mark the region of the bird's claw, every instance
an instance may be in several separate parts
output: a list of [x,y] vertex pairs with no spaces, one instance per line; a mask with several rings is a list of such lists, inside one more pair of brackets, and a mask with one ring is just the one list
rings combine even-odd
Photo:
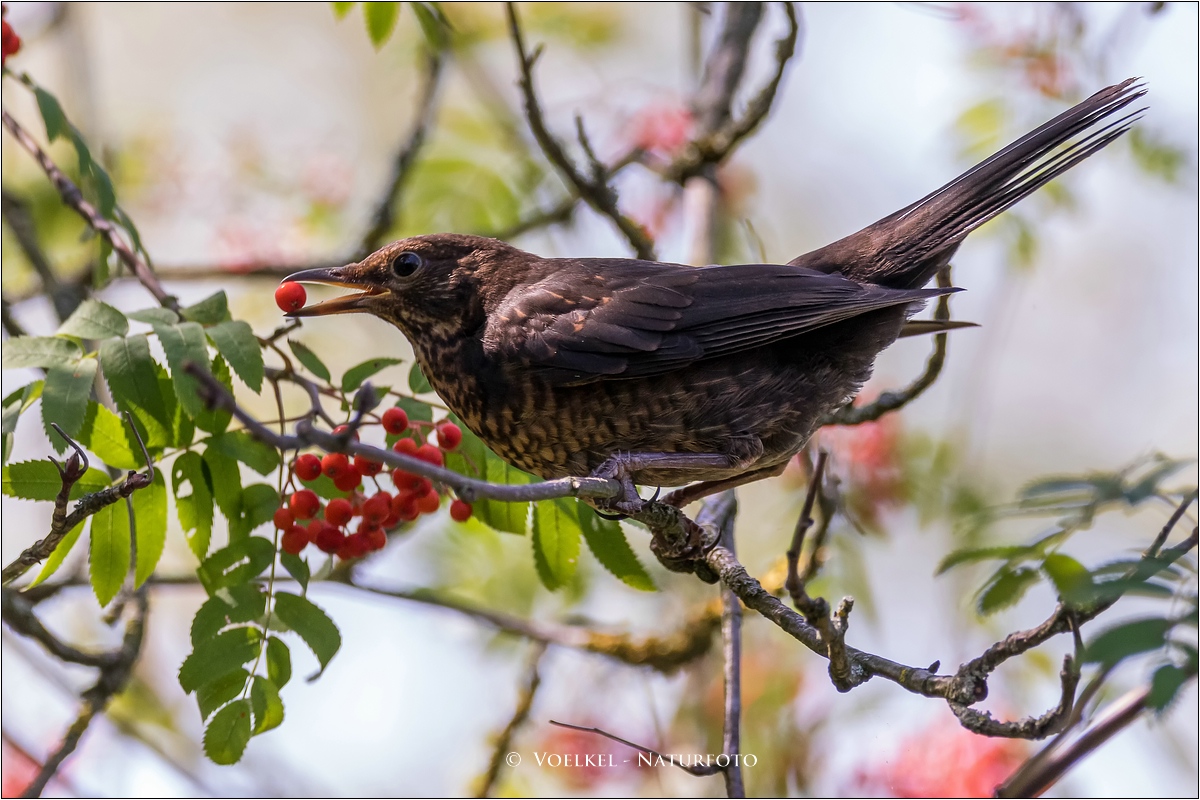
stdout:
[[614,480],[618,481],[622,488],[622,493],[614,497],[594,500],[594,505],[605,512],[616,512],[616,514],[605,514],[598,511],[604,518],[620,520],[637,514],[644,508],[645,502],[641,497],[633,481],[626,462],[620,455],[609,458],[592,472],[592,477]]

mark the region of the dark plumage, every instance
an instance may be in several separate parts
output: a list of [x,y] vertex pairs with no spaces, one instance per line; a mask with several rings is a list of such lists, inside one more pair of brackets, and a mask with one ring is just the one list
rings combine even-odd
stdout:
[[1014,143],[931,195],[851,236],[782,265],[688,266],[621,259],[544,259],[493,239],[453,234],[419,236],[390,244],[355,265],[298,273],[287,280],[330,283],[364,290],[294,312],[295,317],[366,311],[394,324],[408,337],[427,377],[451,409],[502,458],[544,478],[625,472],[637,483],[653,485],[759,477],[778,472],[807,441],[823,417],[853,396],[869,376],[876,355],[899,336],[908,316],[927,300],[952,289],[922,289],[971,231],[1127,131],[1139,112],[1119,114],[1145,91],[1132,80],[1103,90]]

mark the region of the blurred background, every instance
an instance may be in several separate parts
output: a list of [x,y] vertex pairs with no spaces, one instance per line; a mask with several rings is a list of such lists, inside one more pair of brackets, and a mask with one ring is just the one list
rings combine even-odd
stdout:
[[[1014,607],[981,619],[973,598],[984,573],[965,568],[934,577],[940,558],[962,542],[961,503],[1001,504],[1034,477],[1118,470],[1156,453],[1193,460],[1197,452],[1197,7],[1193,4],[804,4],[800,44],[770,117],[720,172],[719,261],[787,261],[905,206],[1086,95],[1132,75],[1146,79],[1149,110],[1134,132],[970,238],[955,260],[953,315],[982,325],[951,336],[946,370],[925,397],[877,424],[822,432],[849,509],[834,524],[817,593],[857,598],[849,643],[901,662],[951,669],[1009,631],[1041,622],[1054,606],[1053,588],[1037,585]],[[167,286],[187,304],[225,288],[233,314],[266,334],[280,322],[271,294],[287,268],[350,259],[389,180],[392,159],[414,122],[422,89],[425,37],[406,6],[388,43],[374,49],[357,8],[339,19],[329,4],[7,4],[7,18],[25,45],[11,62],[53,91],[105,163]],[[342,631],[343,649],[319,681],[288,684],[284,726],[253,741],[240,765],[218,768],[203,757],[199,715],[175,680],[203,589],[185,583],[154,588],[148,640],[132,686],[95,725],[47,791],[53,795],[457,795],[471,792],[517,702],[533,647],[452,612],[331,585],[311,589]],[[744,752],[758,756],[746,775],[749,793],[962,795],[993,785],[1033,750],[1030,745],[965,735],[945,706],[878,680],[840,696],[825,677],[826,664],[759,619],[746,618]],[[433,124],[389,238],[441,230],[498,235],[541,255],[629,256],[628,246],[608,222],[582,207],[564,223],[521,229],[568,196],[529,136],[516,89],[517,66],[499,4],[444,4],[455,32]],[[667,160],[688,136],[690,95],[718,5],[666,4],[532,4],[521,7],[529,44],[545,43],[536,74],[549,126],[569,140],[580,112],[600,159],[614,159],[636,145]],[[616,743],[548,726],[550,718],[604,729],[669,752],[718,752],[721,714],[719,653],[669,676],[556,647],[541,660],[542,687],[512,747],[524,761],[499,777],[502,794],[723,795],[721,782],[666,769],[559,770],[536,766],[535,752],[634,754]],[[479,604],[542,620],[578,619],[642,635],[671,633],[716,590],[657,567],[639,530],[629,536],[661,591],[635,593],[589,561],[572,587],[550,594],[536,580],[527,539],[450,523],[443,510],[360,568],[379,587],[434,587]],[[1194,683],[1166,716],[1138,721],[1054,788],[1055,796],[1189,796],[1197,794],[1197,696]],[[5,630],[3,642],[4,796],[20,790],[39,756],[56,747],[91,672],[63,665]],[[26,154],[4,139],[3,186],[29,204],[58,279],[69,283],[87,271],[96,249]],[[752,574],[763,575],[785,550],[806,488],[801,470],[739,490],[738,551]],[[663,260],[685,260],[686,222],[680,189],[635,166],[616,180],[623,209],[656,237]],[[1063,640],[1002,668],[984,707],[1005,718],[1041,713],[1056,704]],[[309,322],[296,335],[337,371],[365,358],[407,349],[400,332],[372,318],[345,316]],[[1107,514],[1071,546],[1085,564],[1138,553],[1171,512],[1151,503],[1130,514]],[[2,237],[5,309],[30,333],[54,331],[54,310],[6,224]],[[39,607],[51,629],[96,646],[115,640],[87,588],[76,588]],[[6,564],[47,528],[50,506],[3,498],[3,557]],[[932,343],[920,337],[900,342],[881,357],[867,396],[904,384],[921,371]],[[768,79],[785,18],[772,6],[756,38],[747,85]],[[30,94],[6,80],[4,106],[40,137],[42,129]],[[49,452],[43,431],[28,418],[16,429],[15,455],[35,459]],[[159,573],[187,577],[196,566],[181,536],[170,537]],[[101,296],[124,311],[148,304],[140,286],[118,279]],[[986,541],[1020,540],[1041,522],[1019,522],[972,534]],[[246,407],[269,416],[274,401],[245,393]],[[4,395],[29,381],[29,373],[6,371]],[[1114,686],[1146,679],[1133,662]],[[1123,600],[1111,618],[1137,615],[1138,602]],[[297,675],[316,669],[298,649]],[[1195,484],[1194,462],[1176,476]]]

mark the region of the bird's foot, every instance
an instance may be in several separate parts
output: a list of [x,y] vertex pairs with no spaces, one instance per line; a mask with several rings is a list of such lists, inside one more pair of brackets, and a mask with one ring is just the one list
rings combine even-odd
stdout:
[[646,505],[633,482],[630,456],[617,455],[609,458],[591,473],[593,477],[615,480],[620,483],[622,490],[621,494],[611,498],[595,499],[593,503],[599,514],[607,519],[614,519],[618,520],[637,515]]

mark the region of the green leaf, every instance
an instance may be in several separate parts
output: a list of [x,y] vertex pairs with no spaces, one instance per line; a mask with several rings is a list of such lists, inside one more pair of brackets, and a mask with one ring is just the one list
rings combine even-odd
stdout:
[[535,562],[539,576],[546,588],[555,590],[565,585],[574,576],[578,562],[581,532],[573,508],[561,498],[534,503],[532,544]]
[[[56,467],[47,460],[20,462],[3,468],[3,494],[30,500],[53,501],[61,488],[61,479]],[[73,487],[69,499],[75,499],[107,487],[111,482],[107,474],[95,468],[89,468]]]
[[300,481],[301,485],[313,491],[321,498],[326,499],[344,498],[348,496],[349,492],[337,489],[332,480],[327,476],[321,473],[315,480],[309,481]]
[[1002,560],[1010,562],[1037,554],[1035,549],[1026,545],[1018,546],[998,546],[960,549],[952,552],[939,563],[935,574],[940,575],[952,568],[963,564],[974,563],[986,560]]
[[607,570],[631,588],[643,591],[657,591],[652,579],[638,559],[628,542],[624,532],[618,522],[601,518],[595,511],[581,501],[571,501],[578,517],[579,527],[590,550]]
[[222,708],[214,715],[203,736],[203,744],[206,755],[215,763],[221,765],[233,765],[241,759],[251,735],[251,708],[249,699],[241,699],[230,703]]
[[1167,636],[1175,624],[1173,620],[1155,617],[1132,620],[1107,629],[1098,635],[1086,646],[1085,661],[1100,663],[1109,668],[1127,657],[1160,648],[1166,643]]
[[415,394],[425,394],[433,391],[433,387],[426,377],[419,363],[414,362],[408,376],[408,384],[411,391]]
[[128,332],[129,324],[127,319],[121,311],[101,301],[89,298],[81,303],[66,321],[59,328],[56,334],[78,337],[82,339],[106,339],[112,337],[123,337]]
[[172,467],[172,486],[178,518],[189,547],[199,560],[203,561],[207,555],[210,544],[214,510],[212,492],[205,475],[203,458],[197,452],[185,452],[176,458]]
[[132,414],[148,448],[158,449],[187,443],[174,441],[172,416],[160,390],[157,378],[156,363],[152,357],[147,335],[141,334],[127,337],[108,339],[100,344],[99,357],[104,376],[117,407]]
[[[480,498],[473,506],[475,516],[495,530],[523,535],[528,531],[529,502],[516,502],[510,503]],[[527,473],[509,465],[489,450],[485,450],[485,477],[488,482],[518,485],[529,483],[538,480]]]
[[207,329],[207,334],[220,354],[225,358],[241,380],[256,393],[261,392],[264,370],[262,348],[248,323],[239,320],[222,322]]
[[243,491],[240,517],[236,521],[230,520],[230,541],[248,536],[251,531],[272,520],[273,514],[282,504],[276,488],[260,483],[245,487]]
[[240,472],[236,460],[226,454],[210,440],[205,449],[203,457],[206,475],[211,487],[214,501],[228,521],[241,519],[242,499],[243,492]]
[[44,427],[52,445],[58,453],[64,452],[68,446],[67,442],[50,427],[50,422],[56,422],[70,437],[77,437],[83,424],[98,365],[94,358],[83,358],[71,364],[58,364],[50,367],[47,371],[42,399],[42,412]]
[[230,319],[226,294],[222,289],[212,295],[191,306],[181,309],[181,315],[186,320],[204,325],[213,325]]
[[37,104],[45,126],[48,141],[52,143],[67,129],[69,124],[59,103],[53,95],[38,86],[34,91]]
[[75,545],[83,531],[87,521],[86,519],[78,524],[60,541],[58,545],[46,560],[41,570],[34,580],[30,583],[29,588],[36,586],[52,576],[60,567]]
[[1065,602],[1078,602],[1093,595],[1093,579],[1088,569],[1075,559],[1062,553],[1053,553],[1046,557],[1042,566],[1044,571],[1054,584],[1061,599]]
[[190,633],[193,649],[200,649],[205,642],[214,638],[228,626],[261,621],[265,614],[267,595],[257,583],[239,583],[220,589],[199,608],[192,622]]
[[199,688],[196,693],[196,698],[202,721],[207,719],[214,711],[235,699],[244,691],[245,685],[250,676],[249,672],[244,669],[239,669]]
[[341,641],[340,634],[336,626],[323,610],[304,597],[280,591],[275,597],[274,613],[281,621],[298,634],[316,656],[321,666],[320,671],[308,679],[313,680],[321,674],[340,647]]
[[366,2],[363,8],[367,31],[370,39],[375,48],[379,49],[390,37],[395,27],[399,14],[400,4],[396,2]]
[[416,16],[428,45],[432,50],[439,50],[447,46],[449,25],[437,3],[415,2],[409,4]]
[[2,358],[3,369],[32,368],[48,368],[52,366],[74,364],[83,354],[82,347],[76,342],[62,337],[52,336],[45,337],[31,336],[21,336],[6,340],[3,347]]
[[[204,408],[194,416],[195,426],[207,432],[219,435],[227,429],[232,418],[232,413],[230,409],[223,407],[214,409]],[[219,353],[213,357],[210,369],[211,374],[224,386],[226,391],[232,394],[232,378],[228,365]]]
[[211,595],[223,588],[247,583],[262,573],[274,561],[275,547],[271,541],[261,537],[247,536],[215,552],[205,560],[197,570],[197,575],[205,589]]
[[341,384],[341,388],[344,393],[349,393],[358,389],[365,380],[386,367],[402,363],[401,359],[391,358],[374,358],[354,366],[344,374]]
[[131,312],[129,312],[126,316],[131,319],[141,322],[154,325],[174,325],[180,321],[179,315],[170,309],[162,307],[152,307]]
[[105,606],[116,596],[130,568],[131,548],[129,513],[126,502],[119,500],[102,508],[92,516],[89,558],[91,584],[100,606]]
[[135,588],[140,587],[152,574],[160,559],[165,545],[167,522],[167,496],[164,476],[161,469],[156,471],[154,478],[150,485],[133,493],[131,497],[135,522],[136,547]]
[[210,439],[210,448],[215,447],[228,456],[247,465],[262,475],[268,475],[280,465],[280,454],[276,449],[256,439],[246,431],[235,431]]
[[210,366],[204,330],[197,322],[183,322],[173,326],[155,325],[154,330],[163,346],[175,387],[177,400],[188,416],[194,418],[204,410],[204,405],[198,393],[198,386],[196,380],[184,371],[184,364],[191,362],[206,370]]
[[[297,555],[285,552],[281,552],[280,557],[280,563],[294,580],[299,584],[302,590],[307,590],[309,580],[311,576],[309,566],[306,560]],[[284,684],[277,684],[281,686]]]
[[1028,589],[1039,581],[1040,576],[1037,570],[1024,567],[1014,569],[1003,567],[995,573],[981,591],[977,603],[979,613],[986,616],[1017,603]]
[[316,354],[306,346],[295,340],[288,340],[288,344],[293,353],[303,366],[315,376],[327,382],[331,381],[330,371]]
[[1167,664],[1158,668],[1152,676],[1151,689],[1146,701],[1148,707],[1157,712],[1164,712],[1169,706],[1189,680],[1194,679],[1197,673],[1194,669],[1190,670],[1171,664]]
[[254,675],[251,689],[251,701],[254,723],[252,732],[256,735],[261,734],[278,726],[283,722],[284,714],[284,709],[277,686],[269,679]]
[[241,669],[243,665],[257,657],[261,642],[261,634],[254,627],[235,627],[224,631],[196,646],[182,664],[178,674],[180,685],[186,693],[190,693],[231,673]]
[[332,2],[331,4],[336,18],[340,20],[346,16],[356,3],[354,2]]
[[19,417],[36,400],[40,398],[45,381],[39,380],[31,383],[14,391],[4,398],[2,415],[0,415],[0,434],[3,438],[3,452],[0,463],[6,463],[11,453],[15,430]]
[[93,401],[88,401],[86,414],[78,438],[79,443],[96,455],[107,465],[122,470],[136,470],[144,466],[142,455],[132,437],[132,433],[126,422],[108,409]]
[[280,688],[284,687],[290,680],[292,672],[290,650],[287,644],[282,640],[271,635],[267,640],[265,651],[268,677],[274,685]]

